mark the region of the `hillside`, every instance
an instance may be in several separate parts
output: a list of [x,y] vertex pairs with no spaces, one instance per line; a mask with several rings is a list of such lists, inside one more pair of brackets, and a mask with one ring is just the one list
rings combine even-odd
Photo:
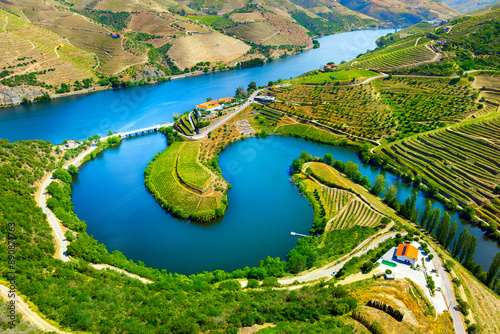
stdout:
[[[31,0],[13,0],[0,3],[1,41],[2,50],[8,50],[0,56],[0,105],[46,100],[57,95],[110,87],[116,88],[162,82],[174,75],[209,72],[239,66],[254,66],[270,60],[296,53],[313,46],[313,37],[360,29],[372,29],[407,25],[414,21],[430,17],[448,17],[459,12],[447,12],[441,3],[425,4],[434,15],[417,15],[413,20],[403,20],[391,14],[386,17],[379,13],[397,10],[392,8],[364,10],[362,5],[344,4],[329,0],[266,0],[258,4],[242,1],[193,0],[189,1],[160,0],[156,1],[136,0],[117,1],[113,0],[94,1],[86,0],[50,0],[42,2]],[[400,4],[392,6],[402,12]]]
[[423,0],[415,1],[401,0],[403,1],[395,0],[384,1],[374,0],[370,1],[364,0],[341,0],[340,2],[343,6],[370,16],[382,21],[388,21],[398,27],[412,25],[424,20],[439,18],[443,18],[447,19],[460,14],[460,12],[441,1],[431,1]]
[[446,4],[462,13],[467,13],[480,9],[480,8],[484,8],[497,2],[497,0],[485,0],[481,1],[473,0],[445,0]]

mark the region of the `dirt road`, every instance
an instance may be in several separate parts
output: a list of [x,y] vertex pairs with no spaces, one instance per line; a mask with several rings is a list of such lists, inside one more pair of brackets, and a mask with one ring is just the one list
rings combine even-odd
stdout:
[[[22,314],[24,320],[31,323],[36,326],[43,331],[51,331],[60,334],[66,334],[71,332],[62,331],[44,319],[38,314],[31,309],[28,304],[24,301],[22,297],[18,296],[16,292],[16,300],[15,298],[16,306],[16,311]],[[9,288],[3,285],[0,285],[0,294],[5,300],[9,300],[8,296],[9,292]]]

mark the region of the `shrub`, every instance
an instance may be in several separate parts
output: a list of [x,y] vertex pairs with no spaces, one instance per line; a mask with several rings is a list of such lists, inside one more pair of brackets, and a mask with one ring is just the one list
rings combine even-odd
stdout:
[[393,273],[392,272],[390,269],[386,269],[385,272],[385,273],[389,275]]

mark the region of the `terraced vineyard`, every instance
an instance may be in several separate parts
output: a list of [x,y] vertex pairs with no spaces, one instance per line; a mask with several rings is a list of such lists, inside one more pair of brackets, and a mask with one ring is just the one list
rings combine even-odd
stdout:
[[360,58],[351,64],[358,68],[374,69],[383,71],[426,63],[435,60],[435,53],[425,46],[423,45],[413,46],[392,52],[390,52],[376,56],[369,56]]
[[296,116],[308,119],[313,118],[321,123],[338,129],[351,134],[371,138],[379,138],[387,134],[390,129],[386,127],[391,113],[390,109],[379,99],[375,90],[369,85],[346,87],[317,87],[301,85],[276,89],[277,99],[287,102],[275,102],[270,105],[271,108]]
[[346,205],[342,209],[338,214],[329,221],[327,225],[326,230],[340,229],[344,229],[349,228],[356,226],[370,227],[374,227],[378,225],[383,216],[380,214],[374,211],[367,205],[363,202],[357,198],[352,200]]
[[273,92],[277,94],[277,101],[270,104],[270,108],[306,119],[313,118],[319,122],[342,132],[370,139],[393,138],[392,140],[409,136],[415,133],[434,130],[447,124],[458,122],[474,115],[483,113],[485,108],[476,102],[479,91],[472,88],[469,80],[464,79],[460,80],[447,78],[414,78],[395,77],[375,80],[369,84],[351,87],[298,85],[287,87],[275,88]]
[[[381,220],[384,215],[378,212],[368,204],[356,193],[352,189],[347,181],[337,177],[332,167],[322,163],[317,163],[313,162],[308,164],[305,168],[306,173],[302,175],[302,189],[308,194],[313,194],[308,198],[316,202],[313,206],[316,210],[322,210],[322,218],[327,220],[325,231],[329,231],[335,229],[347,229],[355,226],[374,227],[378,226]],[[313,178],[307,177],[306,174],[312,175]]]
[[[204,222],[209,221],[223,214],[226,207],[225,196],[226,187],[218,190],[211,188],[210,180],[217,177],[197,162],[198,149],[199,143],[174,142],[164,151],[160,153],[149,163],[145,173],[145,184],[160,205],[166,210],[179,217]],[[203,195],[201,189],[206,190]]]
[[433,180],[439,184],[443,195],[457,200],[459,204],[474,204],[481,205],[496,197],[493,193],[494,189],[500,182],[500,147],[498,143],[500,139],[500,117],[496,116],[474,123],[468,123],[451,128],[421,135],[402,141],[381,149],[381,153],[397,164],[408,166],[427,180]]
[[205,167],[198,162],[199,147],[201,143],[197,142],[185,142],[182,149],[179,153],[177,167],[177,173],[182,181],[192,188],[201,192],[205,192],[212,178],[212,173]]
[[50,84],[57,84],[90,78],[94,76],[91,69],[95,66],[94,56],[71,45],[68,41],[57,35],[47,30],[29,23],[22,19],[0,9],[0,22],[2,22],[3,28],[0,33],[0,48],[2,51],[0,55],[0,67],[7,67],[11,66],[14,75],[35,72],[46,72],[39,75],[38,80]]

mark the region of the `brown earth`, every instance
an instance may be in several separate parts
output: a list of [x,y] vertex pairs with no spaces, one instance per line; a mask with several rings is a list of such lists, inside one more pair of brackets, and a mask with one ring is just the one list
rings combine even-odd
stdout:
[[134,14],[128,28],[134,31],[139,32],[148,33],[156,35],[170,35],[175,34],[180,32],[180,29],[170,24],[174,22],[174,18],[166,16],[167,17],[161,16],[155,13],[150,13],[142,12],[137,14]]
[[264,19],[264,17],[258,12],[252,12],[250,13],[235,13],[231,14],[230,18],[236,22],[243,23],[256,22],[265,20]]
[[171,41],[174,43],[168,54],[176,63],[181,69],[186,67],[190,68],[200,62],[204,61],[217,62],[217,61],[232,65],[231,61],[241,56],[251,49],[249,46],[238,40],[216,32],[204,34],[195,34],[188,36],[184,36]]

